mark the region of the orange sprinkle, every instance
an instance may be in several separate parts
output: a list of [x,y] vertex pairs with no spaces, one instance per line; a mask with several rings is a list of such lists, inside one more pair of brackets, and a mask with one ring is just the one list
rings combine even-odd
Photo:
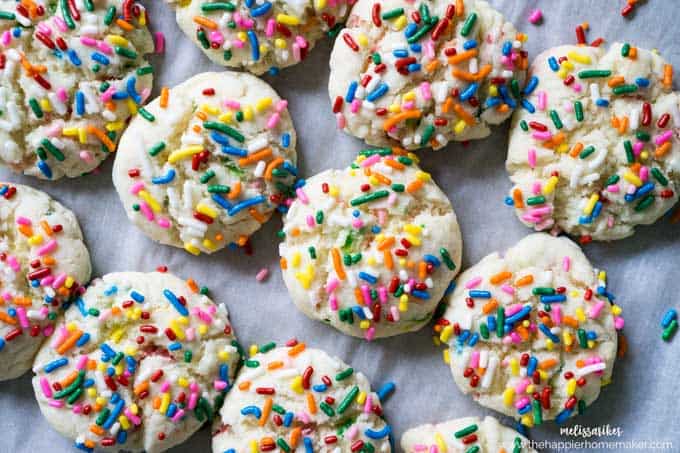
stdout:
[[293,357],[303,352],[306,348],[306,344],[304,343],[299,343],[289,349],[288,354],[289,356]]
[[33,236],[33,231],[31,227],[30,226],[21,224],[21,225],[18,226],[18,229],[24,236],[29,237]]
[[[478,72],[474,74],[467,71],[462,70],[455,68],[452,69],[452,75],[457,78],[463,80],[470,82],[478,81],[483,79],[491,72],[492,66],[487,64],[482,67]],[[454,56],[449,58],[455,58]]]
[[610,78],[607,83],[609,87],[615,87],[624,83],[625,83],[625,80],[624,76],[618,75]]
[[384,265],[387,269],[392,270],[394,266],[392,255],[390,250],[385,250],[383,251],[384,261]]
[[316,414],[317,412],[317,408],[316,403],[314,397],[311,393],[307,393],[307,403],[308,409],[311,414]]
[[496,285],[512,277],[512,273],[508,271],[502,271],[490,277],[490,283]]
[[407,185],[406,190],[407,193],[412,193],[416,192],[421,189],[424,185],[423,181],[419,179],[415,179]]
[[256,209],[255,207],[252,207],[248,209],[248,213],[258,222],[262,224],[266,222],[267,218]]
[[577,158],[580,153],[583,150],[584,146],[583,144],[579,142],[580,143],[576,143],[572,148],[569,154],[572,158]]
[[53,231],[49,224],[44,220],[41,220],[40,223],[41,226],[46,235],[51,236],[53,235]]
[[169,89],[167,86],[163,86],[161,90],[160,99],[159,103],[161,108],[167,108],[169,99]]
[[283,362],[281,361],[275,361],[268,364],[267,369],[270,370],[278,369],[283,367]]
[[272,155],[272,149],[268,147],[251,154],[246,157],[239,159],[239,166],[246,166],[257,163],[258,161],[266,159]]
[[577,320],[571,316],[565,315],[562,319],[563,323],[570,327],[575,329],[578,328],[579,324]]
[[664,156],[671,150],[672,144],[670,141],[664,142],[661,146],[657,147],[654,153],[655,157],[659,158]]
[[383,130],[388,131],[397,124],[405,120],[409,119],[420,118],[422,114],[420,110],[407,110],[407,111],[395,115],[385,120],[383,124]]
[[286,258],[282,257],[280,260],[280,267],[282,270],[286,270],[287,268],[287,262]]
[[230,187],[230,191],[227,196],[227,198],[231,200],[236,199],[240,195],[241,189],[241,182],[237,181]]
[[448,63],[451,65],[455,65],[468,60],[477,56],[478,52],[477,49],[471,49],[456,54],[448,58]]
[[498,302],[495,298],[491,298],[490,301],[485,304],[482,308],[483,313],[485,314],[489,314],[494,312],[498,307]]
[[117,19],[116,22],[117,25],[121,28],[126,31],[132,31],[134,28],[134,26],[128,22],[122,19]]
[[302,428],[301,427],[297,427],[292,430],[290,435],[289,442],[291,448],[295,449],[297,446],[301,437],[301,432]]
[[669,89],[673,88],[672,87],[673,71],[673,66],[669,64],[664,65],[663,82],[664,88]]
[[277,157],[268,164],[266,168],[265,174],[265,178],[267,181],[271,181],[273,177],[273,170],[280,165],[284,163],[284,159],[281,157]]
[[439,64],[439,60],[435,60],[437,59],[433,60],[425,66],[426,73],[427,72],[434,72],[437,68]]
[[455,9],[456,16],[461,17],[464,15],[465,10],[464,1],[462,0],[456,0]]
[[393,236],[390,236],[385,238],[378,244],[377,248],[379,251],[383,251],[388,249],[392,247],[391,246],[395,244],[396,240]]
[[241,383],[238,385],[239,390],[246,391],[250,388],[251,384],[251,382],[249,381],[245,381]]
[[635,60],[637,57],[637,49],[636,47],[632,47],[629,49],[628,58]]
[[159,409],[161,404],[161,400],[159,396],[155,396],[153,400],[153,405],[152,403],[153,408],[157,410]]
[[93,125],[87,125],[86,130],[87,132],[96,136],[106,147],[112,153],[115,149],[115,145],[109,138],[103,130]]
[[332,256],[333,264],[335,272],[340,280],[346,280],[346,274],[344,270],[343,264],[341,260],[340,253],[338,249],[334,247],[332,250]]
[[364,305],[363,297],[361,291],[359,287],[355,287],[354,290],[355,299],[359,305]]
[[553,367],[558,363],[557,359],[553,358],[549,358],[539,362],[539,368],[542,370],[547,370]]
[[529,274],[531,275],[527,275],[520,278],[515,281],[515,286],[525,286],[531,284],[534,280],[533,275]]
[[215,22],[205,17],[201,16],[194,16],[193,20],[196,24],[201,25],[207,28],[212,30],[216,30],[218,28],[218,24]]
[[80,339],[83,334],[82,330],[74,330],[70,335],[57,349],[58,354],[62,355],[74,346],[76,342]]
[[6,323],[6,324],[15,325],[17,324],[17,320],[14,318],[10,316],[5,312],[4,311],[0,311],[0,321],[2,321]]
[[453,109],[456,114],[468,125],[474,125],[475,123],[475,118],[469,113],[459,104],[455,102],[453,102]]
[[406,166],[394,159],[384,159],[383,162],[386,165],[392,168],[400,171],[405,169],[405,167]]
[[133,391],[135,395],[139,395],[145,391],[147,391],[149,387],[149,382],[150,381],[146,380],[135,386]]
[[621,118],[618,130],[619,134],[620,135],[621,135],[625,134],[628,128],[629,122],[629,120],[627,116],[625,116]]
[[525,207],[521,190],[519,188],[515,188],[513,191],[512,197],[513,197],[514,206],[519,209],[523,209]]
[[381,184],[386,185],[391,185],[392,181],[389,178],[382,174],[374,171],[372,176],[376,178]]
[[243,247],[247,242],[249,237],[246,235],[240,235],[238,239],[237,240],[237,244],[241,247]]
[[44,264],[48,266],[52,265],[56,263],[56,260],[51,256],[47,255],[45,256],[44,256],[42,260]]
[[421,281],[426,279],[427,272],[427,263],[424,261],[420,261],[418,264],[418,276]]
[[442,106],[442,112],[445,113],[449,113],[453,106],[453,99],[449,96],[448,95],[445,101]]
[[94,434],[98,436],[102,436],[105,434],[104,429],[95,424],[91,424],[93,425],[90,425],[89,430]]
[[261,427],[265,425],[270,415],[273,404],[273,399],[271,398],[267,398],[263,406],[261,413],[261,415],[258,421],[258,425]]
[[199,292],[199,288],[197,284],[194,279],[190,278],[186,281],[188,288],[194,293],[198,293]]

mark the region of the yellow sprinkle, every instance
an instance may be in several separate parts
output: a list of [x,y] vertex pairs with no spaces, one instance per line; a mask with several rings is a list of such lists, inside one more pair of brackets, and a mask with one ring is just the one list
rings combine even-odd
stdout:
[[115,344],[119,343],[122,337],[125,332],[125,328],[120,328],[115,330],[111,335],[111,339]]
[[133,356],[136,354],[137,348],[131,347],[133,346],[129,346],[125,348],[124,347],[124,351],[125,355],[132,356]]
[[399,31],[403,29],[407,24],[407,20],[406,16],[402,15],[394,21],[394,26],[395,30]]
[[120,415],[122,416],[119,416],[118,420],[121,426],[124,430],[128,430],[130,427],[130,423],[128,419],[125,415]]
[[630,171],[627,171],[624,175],[624,179],[628,182],[636,186],[637,187],[641,186],[643,184],[640,178],[636,175]]
[[232,123],[233,121],[233,113],[228,111],[220,115],[218,118],[219,121],[225,123]]
[[578,307],[575,311],[577,318],[580,322],[585,322],[586,320],[585,314],[583,309],[582,307]]
[[398,113],[401,111],[401,107],[397,104],[390,104],[392,105],[388,106],[388,111],[391,113]]
[[188,252],[194,255],[198,256],[200,253],[200,249],[193,244],[189,242],[185,242],[184,245],[184,249]]
[[168,158],[168,162],[172,164],[184,159],[189,158],[196,154],[200,153],[203,149],[203,146],[194,145],[196,146],[191,146],[178,150],[174,151],[170,154]]
[[443,350],[443,360],[445,364],[450,364],[450,351],[448,348]]
[[440,453],[447,453],[448,449],[446,443],[441,435],[442,434],[436,433],[435,437],[435,441],[437,445],[438,449]]
[[513,376],[518,376],[519,374],[520,369],[519,362],[516,358],[512,358],[510,361],[510,368]]
[[431,174],[423,171],[418,171],[416,174],[416,178],[424,182],[427,182],[431,180]]
[[572,378],[567,383],[566,392],[567,390],[567,395],[570,396],[574,395],[576,388],[576,379]]
[[293,26],[297,25],[300,23],[300,19],[297,17],[292,15],[282,14],[278,14],[276,18],[276,21],[283,24]]
[[453,331],[453,327],[452,325],[448,325],[443,328],[439,338],[442,343],[448,343],[449,340]]
[[534,422],[533,421],[533,417],[528,415],[524,415],[521,419],[522,424],[530,428],[533,427]]
[[551,351],[554,349],[554,345],[553,341],[549,338],[548,337],[545,341],[546,350]]
[[558,70],[557,75],[562,79],[566,79],[569,74],[569,71],[564,67],[562,67]]
[[151,208],[154,212],[160,212],[161,210],[160,205],[153,196],[149,194],[146,190],[141,190],[138,192],[138,196],[144,200]]
[[300,394],[304,393],[304,389],[302,385],[302,378],[301,376],[297,376],[292,380],[291,385],[291,389],[297,393]]
[[578,53],[574,51],[569,51],[567,55],[569,59],[578,62],[576,63],[585,64],[583,65],[591,64],[592,60],[591,60],[590,56],[583,54]]
[[139,411],[137,404],[131,404],[130,406],[130,410],[132,414],[137,415],[138,415]]
[[200,335],[205,335],[208,331],[208,327],[205,325],[201,325],[198,327],[198,331]]
[[272,105],[273,101],[271,97],[265,97],[256,102],[255,109],[257,112],[261,112],[267,109]]
[[158,411],[162,414],[165,414],[169,405],[170,401],[170,396],[168,392],[164,392],[161,398],[161,404]]
[[565,345],[567,346],[571,346],[573,343],[573,338],[571,334],[567,331],[563,331],[563,340]]
[[462,134],[466,127],[466,124],[464,120],[460,120],[454,125],[453,129],[456,134]]
[[122,362],[115,366],[115,374],[118,376],[122,375],[125,370],[124,364]]
[[562,62],[560,66],[565,69],[569,71],[573,70],[575,67],[575,65],[571,62],[567,60],[566,60]]
[[301,261],[301,253],[297,251],[295,251],[291,259],[291,266],[295,268],[296,268],[300,265]]
[[68,276],[65,281],[64,284],[65,287],[70,289],[73,285],[75,282],[74,278],[70,276]]
[[546,183],[543,188],[543,194],[547,195],[552,193],[554,190],[559,180],[557,176],[551,176]]
[[361,405],[362,405],[365,403],[367,396],[367,394],[363,391],[357,395],[356,402]]
[[359,325],[362,330],[366,330],[367,329],[371,326],[371,322],[368,320],[362,320],[359,324]]
[[408,311],[408,304],[409,300],[408,295],[404,294],[400,296],[399,305],[399,311],[403,313],[404,312]]
[[495,84],[491,84],[488,91],[489,96],[494,97],[498,96],[498,89],[496,85]]
[[419,225],[411,224],[406,224],[403,229],[407,232],[415,235],[419,235],[422,231],[422,229]]
[[107,403],[106,399],[105,399],[102,397],[98,397],[97,399],[96,397],[95,403],[101,406],[105,406]]
[[92,399],[96,398],[97,394],[97,390],[93,387],[91,387],[87,389],[87,393],[88,397],[92,398]]
[[240,41],[246,42],[248,38],[247,39],[247,34],[244,32],[242,31],[237,33],[237,36]]
[[250,452],[253,453],[259,453],[259,449],[257,440],[253,440],[249,442]]
[[507,387],[503,393],[503,400],[505,405],[507,406],[511,406],[514,400],[514,396],[515,392],[513,387]]
[[327,1],[325,0],[316,0],[315,5],[315,9],[318,11],[322,10],[326,7],[327,3]]
[[43,242],[43,238],[42,235],[33,235],[28,239],[28,243],[31,245],[36,246],[42,243]]
[[41,109],[47,112],[51,112],[52,110],[51,105],[48,99],[47,98],[43,98],[39,103],[40,103]]
[[586,215],[590,215],[599,199],[599,195],[597,193],[593,193],[587,203],[582,212]]
[[367,264],[370,266],[374,266],[378,263],[376,263],[376,259],[373,256],[369,256],[367,260]]
[[218,212],[216,210],[206,204],[200,203],[196,205],[196,211],[203,214],[208,216],[214,219],[218,216]]
[[413,91],[411,91],[403,95],[403,97],[404,101],[408,102],[409,101],[414,101],[416,98],[416,93]]
[[124,47],[127,47],[129,43],[128,40],[123,37],[119,35],[107,35],[106,38],[107,41],[112,44]]
[[225,362],[229,359],[230,355],[228,351],[223,350],[218,353],[218,357],[220,361]]
[[614,306],[613,304],[611,310],[613,315],[617,316],[621,314],[622,312],[622,311],[621,307],[615,304]]
[[276,38],[274,42],[276,48],[281,49],[285,49],[287,46],[287,44],[285,40],[280,38]]
[[253,118],[253,110],[251,106],[246,106],[242,109],[244,121],[251,121]]
[[218,107],[207,104],[202,104],[199,109],[208,114],[217,116],[220,112],[220,110]]
[[531,384],[527,385],[525,392],[527,394],[533,394],[535,390],[535,386],[534,384]]
[[368,38],[365,34],[361,33],[360,33],[357,38],[357,41],[360,46],[360,47],[364,47],[364,48],[368,46]]
[[189,381],[184,377],[180,377],[177,382],[180,387],[187,388],[189,385]]
[[78,135],[78,128],[74,127],[71,127],[67,128],[62,128],[62,135],[67,136],[74,136]]
[[255,344],[254,344],[249,347],[249,353],[250,357],[251,357],[257,354],[259,349],[257,345]]
[[137,114],[138,110],[137,106],[134,101],[130,98],[128,98],[126,103],[129,111],[133,115]]
[[203,240],[202,244],[205,248],[210,250],[214,250],[216,246],[214,242],[207,238]]

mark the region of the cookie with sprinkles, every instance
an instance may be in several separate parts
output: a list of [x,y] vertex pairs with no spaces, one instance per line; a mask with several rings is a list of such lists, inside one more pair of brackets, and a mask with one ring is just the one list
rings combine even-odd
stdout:
[[620,306],[614,304],[614,296],[607,287],[605,271],[596,271],[577,245],[565,237],[557,238],[544,233],[528,235],[504,254],[492,253],[458,276],[456,289],[448,296],[443,316],[435,322],[436,342],[446,345],[444,360],[449,364],[457,386],[481,405],[519,419],[523,425],[531,427],[553,419],[562,424],[571,416],[582,413],[598,397],[601,387],[609,383],[617,353],[617,330],[624,327]]
[[211,422],[232,385],[232,380],[241,360],[241,349],[235,339],[226,308],[212,302],[207,295],[207,289],[201,288],[191,279],[184,281],[170,274],[125,272],[108,274],[92,283],[69,311],[51,339],[43,345],[35,360],[33,386],[40,410],[55,430],[74,441],[75,448],[86,451],[144,451],[151,453],[163,451],[186,440],[206,422]]
[[678,186],[680,182],[680,140],[677,135],[680,124],[680,96],[672,90],[673,67],[656,53],[627,44],[615,43],[607,50],[598,47],[578,46],[562,46],[548,50],[537,57],[531,68],[531,77],[525,89],[525,108],[518,111],[514,117],[506,165],[514,185],[507,200],[523,223],[539,231],[562,230],[584,241],[621,239],[633,234],[635,226],[654,223],[678,201]]
[[308,179],[305,185],[297,189],[297,196],[284,219],[283,240],[279,248],[284,281],[295,304],[309,317],[330,325],[346,334],[370,340],[418,330],[430,320],[436,307],[459,268],[462,254],[462,239],[456,216],[449,200],[428,174],[418,167],[416,156],[401,149],[363,150],[354,163],[344,170],[327,170]]
[[176,8],[176,19],[181,29],[215,64],[244,69],[256,74],[293,65],[305,59],[317,41],[327,34],[334,36],[345,20],[351,1],[347,0],[267,0],[263,1],[247,0],[165,0]]
[[0,381],[18,377],[30,369],[35,355],[44,339],[53,333],[57,319],[83,289],[80,285],[88,282],[91,271],[90,258],[77,220],[72,212],[42,192],[25,186],[0,182]]
[[236,453],[273,451],[338,452],[389,453],[391,428],[382,417],[383,411],[378,395],[371,391],[370,383],[362,373],[356,371],[338,358],[330,356],[322,350],[307,348],[305,344],[292,341],[284,347],[278,347],[273,343],[264,345],[246,361],[234,384],[234,389],[227,395],[213,434],[213,452]]
[[345,28],[335,43],[330,62],[329,92],[338,128],[377,146],[385,146],[396,142],[408,149],[444,147],[449,141],[464,141],[483,138],[490,134],[490,127],[506,120],[519,103],[527,64],[526,52],[522,48],[526,38],[484,0],[426,0],[415,2],[400,0],[358,0],[351,12]]
[[0,8],[0,163],[17,172],[51,180],[63,177],[76,177],[93,170],[115,150],[117,140],[132,115],[138,114],[150,117],[142,106],[152,87],[152,69],[143,56],[154,49],[151,36],[146,27],[147,19],[143,5],[129,0],[60,0],[53,2],[30,0],[20,2],[1,0]]
[[142,117],[135,118],[121,140],[113,170],[113,180],[130,220],[155,241],[183,248],[191,254],[211,253],[229,245],[246,245],[249,237],[265,223],[276,209],[285,210],[285,203],[294,193],[294,184],[297,175],[295,143],[296,135],[285,101],[265,82],[247,73],[222,72],[200,74],[171,89],[163,88],[160,97],[149,104],[146,110],[157,119],[153,123]]
[[407,453],[509,453],[535,453],[534,449],[529,447],[529,440],[510,428],[501,425],[495,417],[487,416],[482,419],[478,417],[468,417],[450,420],[435,425],[431,424],[422,425],[406,431],[401,438],[401,448]]

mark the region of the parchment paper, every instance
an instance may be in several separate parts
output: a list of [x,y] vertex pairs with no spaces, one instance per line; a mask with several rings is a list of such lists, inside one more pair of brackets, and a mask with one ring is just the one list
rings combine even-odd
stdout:
[[[163,263],[182,278],[192,277],[210,288],[214,301],[227,305],[239,339],[245,345],[273,340],[282,343],[292,336],[337,355],[367,375],[376,389],[387,380],[396,382],[397,390],[384,406],[396,440],[411,426],[458,417],[491,413],[460,393],[432,340],[430,326],[419,332],[370,343],[343,335],[300,314],[289,299],[279,272],[276,231],[281,227],[278,216],[253,237],[255,255],[247,257],[241,250],[194,257],[181,250],[153,243],[129,223],[110,179],[112,158],[104,164],[99,174],[55,183],[22,177],[0,168],[0,179],[31,185],[45,191],[73,210],[79,219],[91,253],[95,277],[113,271],[151,271]],[[584,415],[571,420],[568,426],[580,425],[591,428],[605,425],[622,430],[621,436],[592,437],[590,441],[673,441],[675,446],[656,451],[680,451],[680,397],[675,391],[680,375],[680,334],[669,345],[661,340],[660,319],[670,305],[680,309],[680,224],[673,225],[665,218],[652,227],[639,227],[634,237],[622,241],[587,245],[584,250],[595,265],[608,270],[610,286],[624,310],[629,351],[615,366],[613,381]],[[502,202],[511,185],[504,169],[507,124],[485,140],[466,145],[452,144],[440,151],[421,152],[422,163],[449,196],[460,221],[464,242],[464,266],[468,266],[492,251],[505,249],[530,232]],[[660,0],[641,3],[631,21],[618,14],[625,0],[516,1],[494,0],[490,1],[523,31],[528,33],[531,58],[545,48],[576,41],[574,27],[584,21],[590,22],[589,42],[601,35],[608,41],[625,40],[642,47],[658,48],[673,65],[680,68],[680,28],[677,23],[680,0]],[[331,44],[321,41],[304,63],[264,78],[288,101],[299,138],[298,151],[302,175],[308,176],[330,167],[344,168],[364,145],[360,141],[336,130],[326,87]],[[54,432],[41,416],[30,386],[30,373],[19,379],[0,385],[0,452],[20,453],[73,450],[71,442]],[[223,69],[213,65],[178,29],[173,14],[162,0],[147,0],[153,30],[165,33],[168,52],[152,58],[156,74],[155,93],[164,85],[172,86],[199,72]],[[210,452],[210,430],[206,427],[173,452]],[[530,430],[534,440],[586,440],[577,436],[561,435],[554,422]],[[540,26],[531,25],[526,18],[535,7],[543,8],[544,20]],[[262,284],[255,281],[255,273],[264,266],[270,270],[270,278]],[[639,446],[625,451],[652,451],[650,447]],[[546,451],[575,451],[555,445]],[[506,424],[514,426],[513,420],[501,417]],[[623,445],[609,451],[624,451]],[[607,451],[598,447],[586,451]]]

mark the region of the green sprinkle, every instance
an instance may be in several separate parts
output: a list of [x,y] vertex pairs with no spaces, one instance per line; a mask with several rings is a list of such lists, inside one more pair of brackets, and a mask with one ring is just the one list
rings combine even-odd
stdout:
[[420,145],[421,146],[426,146],[433,134],[435,130],[435,127],[431,124],[430,124],[426,126],[426,127],[421,138]]
[[92,1],[93,0],[85,0],[85,6],[87,10],[91,12],[94,11],[94,5]]
[[442,247],[439,251],[442,258],[442,259],[446,265],[449,270],[455,270],[456,266],[449,253],[447,249]]
[[285,453],[289,453],[293,450],[291,448],[286,442],[283,438],[279,437],[276,442],[276,443]]
[[281,406],[277,404],[273,404],[272,407],[272,411],[273,411],[281,415],[284,415],[286,412],[286,410]]
[[51,154],[59,161],[64,161],[65,157],[63,153],[46,138],[45,137],[42,141],[41,139],[41,144]]
[[343,400],[342,400],[337,409],[337,413],[340,414],[344,413],[359,393],[359,389],[358,386],[354,386],[347,394]]
[[204,2],[201,6],[201,10],[205,12],[218,11],[227,11],[232,12],[236,10],[235,5],[230,2],[213,2],[215,3]]
[[402,8],[396,8],[382,14],[381,18],[384,20],[389,20],[400,16],[404,14],[404,9]]
[[511,91],[513,95],[516,99],[520,99],[521,97],[521,93],[519,85],[519,83],[516,79],[512,79],[511,84]]
[[431,28],[433,28],[434,24],[426,23],[412,35],[408,39],[407,37],[407,41],[410,45],[411,44],[418,42],[426,33],[428,33]]
[[624,43],[621,49],[621,55],[624,57],[628,57],[630,49],[630,44],[626,43]]
[[114,6],[110,6],[107,10],[107,11],[104,17],[104,22],[107,26],[111,24],[116,14],[116,7]]
[[328,405],[325,401],[322,401],[319,405],[319,406],[324,413],[329,417],[331,417],[335,416],[335,412],[332,407]]
[[651,172],[655,179],[663,186],[667,186],[668,184],[668,180],[662,173],[659,169],[655,167],[656,168],[652,168]]
[[579,156],[580,159],[584,159],[591,155],[591,154],[595,152],[595,147],[591,145],[588,146],[582,150]]
[[635,158],[632,145],[630,141],[625,139],[624,143],[624,147],[626,155],[627,161],[630,165],[631,164],[635,162]]
[[244,113],[241,111],[239,111],[236,113],[236,117],[235,117],[238,122],[242,122],[244,119]]
[[336,381],[341,381],[351,376],[354,372],[353,368],[349,367],[336,375],[335,378]]
[[207,36],[205,32],[201,27],[197,32],[197,38],[201,44],[204,49],[208,49],[210,48],[210,44],[208,40]]
[[308,249],[308,253],[309,253],[311,259],[315,259],[317,258],[316,251],[314,246],[310,246]]
[[353,315],[351,309],[342,309],[338,311],[340,321],[350,324],[353,324]]
[[526,132],[528,132],[529,128],[527,122],[525,120],[521,120],[519,124],[520,124],[521,129]]
[[145,108],[141,107],[138,110],[139,115],[140,115],[146,120],[150,122],[154,122],[155,120],[155,116],[145,109]]
[[192,351],[188,350],[187,349],[184,353],[184,359],[185,363],[189,363],[192,361],[192,357],[193,357]]
[[489,337],[490,336],[488,327],[486,323],[481,323],[480,326],[480,333],[483,339],[488,339]]
[[140,208],[141,208],[139,204],[138,203],[134,203],[132,206],[133,210],[138,212],[139,210],[140,212]]
[[118,363],[124,358],[124,354],[122,352],[118,352],[114,357],[111,362],[114,366],[119,364]]
[[70,405],[74,404],[80,397],[83,393],[84,391],[82,387],[76,389],[69,397],[66,402]]
[[276,347],[276,343],[274,342],[269,342],[262,345],[258,348],[258,352],[261,353],[265,353],[270,351]]
[[579,101],[575,101],[574,105],[575,115],[578,122],[582,122],[584,118],[583,109],[582,103]]
[[472,424],[454,433],[454,438],[459,439],[465,437],[477,431],[478,430],[478,426],[476,424]]
[[424,22],[430,22],[430,18],[431,18],[429,9],[426,3],[421,3],[419,7],[419,12],[421,17]]
[[255,360],[246,360],[244,363],[246,367],[251,368],[257,368],[260,366],[260,362]]
[[38,102],[35,98],[31,98],[30,100],[29,98],[29,104],[34,113],[37,118],[43,118],[44,114]]
[[535,295],[554,295],[556,291],[555,290],[554,288],[548,287],[534,287],[532,290],[532,294]]
[[229,136],[242,144],[245,140],[244,136],[236,130],[222,123],[210,121],[211,122],[204,122],[203,127],[210,130],[216,130],[225,134]]
[[209,291],[208,287],[206,286],[201,286],[199,290],[199,293],[202,295],[208,295]]
[[644,131],[637,131],[636,134],[636,138],[641,141],[648,142],[651,138],[650,134]]
[[110,84],[107,82],[105,81],[100,84],[99,89],[100,92],[103,93],[110,87]]
[[586,405],[585,400],[582,399],[578,401],[578,407],[577,405],[578,411],[578,415],[581,415],[585,413],[586,409]]
[[405,165],[409,166],[413,164],[413,159],[410,158],[405,156],[399,156],[397,159],[399,162]]
[[605,186],[609,186],[610,185],[615,184],[619,181],[620,177],[618,175],[614,174],[607,179],[605,183]]
[[534,424],[537,425],[541,425],[543,420],[542,417],[542,412],[541,405],[538,400],[533,400],[532,402],[533,414]]
[[153,146],[152,147],[149,151],[149,155],[153,157],[154,156],[155,156],[165,149],[166,145],[165,142],[161,141]]
[[650,193],[641,200],[634,208],[635,212],[640,212],[648,208],[654,201],[654,195]]
[[137,53],[125,47],[119,46],[114,46],[115,53],[123,57],[125,57],[131,59],[135,59],[139,56],[138,55]]
[[389,192],[386,190],[380,190],[375,192],[358,197],[350,201],[351,206],[356,206],[389,196]]
[[563,128],[563,124],[556,110],[550,110],[550,116],[555,126],[558,130]]
[[585,349],[588,347],[586,333],[584,329],[579,329],[577,330],[577,334],[579,342],[580,347]]
[[477,18],[477,14],[473,12],[467,17],[462,27],[461,32],[460,32],[463,37],[467,37],[470,33],[475,23]]
[[62,13],[64,21],[65,21],[69,29],[75,29],[75,24],[71,15],[67,0],[60,0],[60,9]]
[[611,76],[612,71],[610,70],[583,70],[578,73],[579,78],[596,78],[607,77]]
[[150,66],[143,66],[145,67],[141,67],[136,70],[136,74],[139,76],[141,76],[154,73],[153,72],[153,68]]
[[404,184],[394,183],[393,183],[391,187],[391,189],[395,192],[404,192],[405,188]]
[[496,333],[497,337],[502,338],[504,334],[504,329],[505,317],[504,308],[500,306],[497,310],[497,318]]
[[526,203],[531,206],[535,205],[539,205],[545,203],[546,199],[543,195],[538,195],[540,196],[535,196],[527,198]]
[[231,50],[225,50],[223,54],[223,59],[226,61],[232,60],[231,59],[233,55]]
[[670,341],[678,329],[678,321],[674,319],[662,333],[662,339],[665,341]]
[[5,11],[0,11],[0,20],[14,20],[16,19],[16,15],[14,13]]
[[474,445],[466,450],[465,453],[477,453],[480,451],[480,447],[478,445]]
[[[216,184],[214,185],[209,185],[207,189],[209,193],[229,193],[230,191],[230,187],[226,185],[220,185]],[[203,178],[207,176],[208,176],[208,172],[201,177],[201,182],[203,182]],[[210,176],[214,175],[214,171]],[[211,171],[213,170],[208,170]]]
[[612,89],[613,94],[618,95],[624,94],[628,94],[636,92],[638,88],[637,85],[633,84],[624,84],[626,85],[621,85],[617,86]]
[[108,417],[110,413],[110,409],[106,408],[104,408],[100,413],[98,417],[96,418],[95,423],[99,426],[103,425],[103,424]]
[[94,308],[89,308],[87,312],[89,316],[98,317],[100,313],[100,312],[98,309]]
[[319,210],[320,211],[317,211],[315,218],[317,224],[322,224],[324,219],[324,215],[323,211]]
[[80,370],[76,378],[70,385],[58,392],[54,393],[54,399],[61,399],[69,395],[75,391],[81,386],[85,376],[85,370]]
[[375,65],[377,65],[381,64],[381,58],[380,54],[376,52],[372,56],[372,60]]

